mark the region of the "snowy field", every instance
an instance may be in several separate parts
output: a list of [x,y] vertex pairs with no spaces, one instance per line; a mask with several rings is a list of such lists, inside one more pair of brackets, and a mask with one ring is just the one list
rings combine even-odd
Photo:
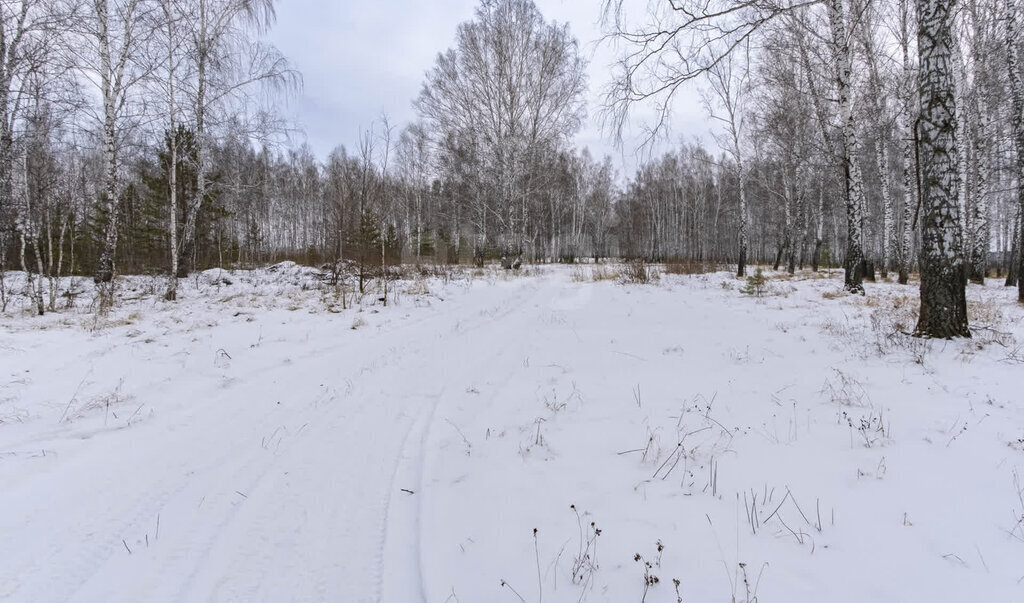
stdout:
[[183,282],[176,305],[159,300],[160,280],[136,276],[122,281],[120,306],[98,319],[83,292],[72,309],[34,318],[19,297],[0,321],[0,601],[110,601],[661,602],[1024,601],[1024,310],[998,282],[969,287],[974,340],[921,342],[900,333],[913,328],[918,287],[868,282],[866,297],[841,294],[841,277],[770,275],[763,297],[744,294],[744,283],[727,274],[657,276],[652,284],[625,284],[615,268],[584,266],[454,272],[394,281],[385,308],[377,293],[359,299],[319,280],[316,271],[288,264],[253,272],[209,271]]

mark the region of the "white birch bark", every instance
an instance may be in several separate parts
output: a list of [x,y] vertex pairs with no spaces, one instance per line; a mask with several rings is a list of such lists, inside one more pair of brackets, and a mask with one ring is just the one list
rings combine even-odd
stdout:
[[1016,151],[1017,203],[1018,207],[1016,225],[1015,223],[1016,235],[1018,271],[1018,296],[1020,301],[1024,302],[1024,253],[1024,182],[1024,81],[1021,74],[1021,66],[1019,62],[1020,10],[1015,0],[1006,0],[1006,43],[1007,65],[1009,72],[1012,112],[1011,124]]
[[864,204],[863,183],[858,158],[860,154],[860,143],[856,130],[851,92],[852,60],[842,0],[828,0],[828,14],[834,48],[834,58],[839,101],[839,109],[842,128],[842,148],[841,159],[845,183],[847,226],[847,248],[845,260],[845,287],[850,292],[863,293],[863,216]]
[[165,21],[167,50],[167,76],[169,149],[170,153],[168,171],[169,194],[168,201],[169,223],[169,253],[171,262],[165,298],[170,301],[176,300],[177,294],[179,263],[178,251],[177,196],[178,145],[176,116],[177,110],[175,95],[176,89],[176,63],[177,59],[175,51],[176,30],[175,25],[178,16],[175,12],[170,0],[162,0],[162,7]]
[[900,18],[900,43],[902,54],[901,104],[899,118],[899,125],[901,136],[903,200],[903,212],[899,251],[898,282],[903,285],[908,282],[910,268],[913,262],[913,252],[912,247],[914,223],[919,203],[917,174],[915,156],[915,133],[916,113],[914,103],[916,73],[910,59],[910,40],[909,23],[911,19],[909,0],[900,0],[899,6]]
[[949,0],[917,0],[919,21],[918,30],[918,51],[920,59],[919,84],[921,94],[918,145],[922,199],[921,306],[916,332],[919,336],[945,338],[970,336],[966,308],[966,279],[959,205],[961,181],[958,175],[959,158],[956,120],[957,114],[953,30],[954,1]]

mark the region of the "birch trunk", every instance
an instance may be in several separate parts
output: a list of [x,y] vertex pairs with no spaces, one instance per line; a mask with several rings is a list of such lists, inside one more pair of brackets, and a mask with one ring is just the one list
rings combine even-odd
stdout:
[[8,242],[6,233],[0,232],[0,312],[6,312],[8,301],[4,276],[6,270],[7,252],[7,248]]
[[972,134],[967,116],[967,99],[965,66],[958,37],[953,34],[953,68],[955,115],[957,150],[957,177],[959,181],[958,204],[960,230],[963,238],[963,250],[968,253],[973,246],[971,239],[972,230],[969,220],[969,209],[972,204],[970,185],[969,166],[973,159],[971,155],[970,142]]
[[[808,50],[803,33],[803,23],[797,20],[795,27],[798,33],[797,39],[804,75],[814,111],[825,147],[836,157],[840,155],[830,134],[828,118],[819,93],[812,76],[813,72]],[[821,254],[824,242],[824,209],[825,179],[823,173],[822,183],[819,187],[819,196],[817,206],[817,217],[815,231],[815,238],[811,261],[813,271],[817,272],[820,268]]]
[[812,270],[817,273],[820,268],[821,252],[823,246],[824,226],[824,198],[825,188],[823,183],[819,188],[817,210],[817,217],[815,229],[815,238],[814,249],[812,255]]
[[[21,163],[21,176],[19,184],[21,201],[19,205],[19,216],[17,222],[20,240],[20,259],[22,268],[26,276],[26,296],[31,300],[35,307],[38,315],[42,316],[45,312],[43,292],[43,269],[42,260],[34,226],[32,222],[29,182],[27,170],[27,156],[23,155]],[[27,262],[26,250],[30,243],[36,262],[35,277]]]
[[100,56],[101,91],[103,106],[103,156],[105,167],[104,198],[107,220],[102,250],[99,257],[95,278],[98,288],[100,307],[107,307],[113,303],[113,279],[118,230],[117,182],[118,172],[116,146],[116,95],[111,54],[111,42],[109,28],[110,18],[108,0],[94,0],[94,6],[98,23],[97,38]]
[[747,217],[746,178],[744,168],[739,149],[737,144],[736,154],[739,183],[739,231],[738,235],[739,241],[739,253],[737,273],[738,278],[746,276],[746,271],[748,248]]
[[1011,122],[1016,150],[1017,204],[1017,218],[1014,225],[1016,232],[1015,240],[1017,249],[1017,280],[1019,301],[1024,302],[1024,263],[1024,204],[1024,82],[1021,75],[1019,60],[1018,36],[1020,36],[1019,9],[1015,0],[1007,0],[1006,9],[1006,47],[1012,102],[1012,115]]
[[1019,247],[1021,239],[1021,230],[1022,214],[1019,207],[1014,214],[1011,239],[1010,240],[1009,259],[1007,265],[1007,277],[1005,283],[1005,287],[1014,287],[1018,285],[1018,276],[1020,265],[1020,260]]
[[959,200],[961,183],[958,174],[957,116],[952,31],[954,2],[950,0],[917,0],[919,20],[918,31],[918,49],[920,60],[919,83],[921,93],[918,148],[923,214],[921,262],[921,305],[919,319],[915,332],[918,336],[943,338],[970,337],[966,307],[966,277],[963,253]]
[[175,17],[172,13],[170,3],[166,0],[163,4],[164,16],[166,20],[168,52],[168,114],[170,155],[168,180],[169,184],[169,237],[171,266],[165,295],[165,299],[169,301],[176,301],[179,269],[177,223],[177,173],[178,159],[177,155],[178,145],[176,122],[175,83],[175,63],[174,48],[175,36],[174,23]]
[[863,276],[864,264],[862,239],[864,199],[862,178],[858,159],[860,148],[853,112],[851,92],[852,60],[842,0],[828,0],[828,14],[834,46],[840,117],[842,124],[841,162],[845,184],[847,224],[847,248],[845,260],[845,288],[852,293],[864,293]]
[[52,312],[56,310],[56,305],[57,291],[59,287],[59,282],[63,269],[64,248],[63,244],[67,235],[70,221],[70,216],[68,216],[62,221],[58,239],[56,267],[54,274],[51,278],[51,292],[49,302],[49,310]]
[[972,207],[971,224],[972,228],[969,275],[972,281],[984,285],[987,273],[990,242],[991,236],[988,199],[991,179],[989,158],[986,148],[986,137],[991,131],[991,125],[988,121],[987,113],[977,100],[974,151],[976,159],[974,203]]
[[917,172],[915,164],[915,141],[914,124],[916,119],[914,113],[914,90],[913,83],[916,78],[910,59],[909,44],[909,33],[910,9],[908,0],[900,0],[900,32],[902,55],[902,100],[899,125],[902,136],[902,164],[903,206],[902,229],[899,251],[898,283],[907,284],[912,263],[912,248],[914,221],[919,202]]
[[209,25],[209,13],[208,0],[198,0],[199,20],[197,38],[195,42],[197,89],[196,95],[195,118],[196,125],[195,140],[197,158],[196,175],[196,188],[192,198],[188,203],[178,261],[177,276],[186,277],[190,268],[195,270],[196,248],[196,227],[198,214],[205,199],[207,186],[206,133],[208,71],[210,54]]
[[871,110],[871,128],[875,137],[875,164],[880,184],[883,212],[881,273],[884,278],[889,270],[892,257],[892,243],[896,238],[893,224],[894,212],[890,181],[889,158],[889,138],[885,123],[887,113],[887,101],[877,63],[878,54],[870,19],[865,18],[859,30],[868,70],[869,99]]

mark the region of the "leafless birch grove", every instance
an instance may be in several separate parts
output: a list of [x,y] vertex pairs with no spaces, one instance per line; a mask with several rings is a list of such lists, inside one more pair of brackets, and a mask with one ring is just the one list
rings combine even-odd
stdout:
[[[1017,0],[772,0],[754,3],[731,0],[607,0],[593,12],[615,57],[606,81],[588,81],[585,46],[566,23],[550,22],[532,0],[483,0],[451,40],[437,40],[438,53],[414,99],[412,124],[364,123],[359,148],[338,147],[325,158],[287,137],[281,101],[301,88],[301,77],[265,36],[275,22],[274,0],[3,0],[0,19],[0,268],[27,271],[35,310],[41,313],[59,303],[58,276],[95,277],[105,304],[115,303],[117,274],[154,271],[167,277],[166,299],[176,299],[178,278],[207,267],[251,265],[287,259],[365,273],[398,263],[597,261],[614,258],[727,265],[742,277],[751,263],[789,270],[843,268],[848,292],[862,293],[865,281],[892,276],[904,284],[919,273],[923,295],[918,334],[939,337],[969,336],[964,290],[990,276],[1020,287],[1024,205],[1024,88],[1019,57],[1021,18]],[[581,127],[600,121],[636,169],[626,174],[615,160],[575,146]],[[700,138],[672,127],[682,103],[700,104],[709,118],[710,136]],[[636,130],[645,133],[640,149],[625,143]]]

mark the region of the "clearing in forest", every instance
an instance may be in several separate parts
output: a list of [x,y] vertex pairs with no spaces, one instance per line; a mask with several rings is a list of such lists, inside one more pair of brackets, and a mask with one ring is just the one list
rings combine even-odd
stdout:
[[36,318],[18,309],[0,317],[0,531],[0,599],[11,601],[513,601],[1008,601],[1024,596],[1024,409],[1020,395],[1024,309],[995,281],[968,289],[975,338],[948,342],[912,339],[918,287],[868,282],[865,297],[843,294],[841,276],[774,274],[756,289],[726,273],[685,276],[652,272],[649,284],[626,283],[637,275],[617,266],[527,267],[517,273],[491,269],[412,277],[391,283],[387,306],[321,282],[316,271],[288,264],[261,271],[209,272],[181,283],[177,304],[160,301],[160,283],[139,276],[122,279],[121,305],[102,318],[81,307]]

